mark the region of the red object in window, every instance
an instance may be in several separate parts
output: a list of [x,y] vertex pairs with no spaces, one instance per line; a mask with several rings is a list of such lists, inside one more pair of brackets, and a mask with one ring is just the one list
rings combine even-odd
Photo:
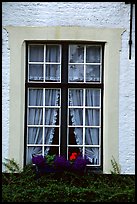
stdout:
[[69,158],[71,161],[76,159],[79,154],[80,153],[73,152],[70,156]]

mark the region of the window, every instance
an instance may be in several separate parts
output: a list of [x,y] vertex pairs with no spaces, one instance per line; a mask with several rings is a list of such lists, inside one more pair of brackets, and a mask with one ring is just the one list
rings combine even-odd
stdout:
[[76,42],[57,42],[35,43],[27,42],[26,94],[26,129],[25,133],[26,143],[26,163],[30,163],[33,154],[40,154],[44,155],[51,154],[58,154],[65,155],[68,160],[69,154],[73,152],[79,152],[87,156],[90,162],[87,166],[102,168],[102,152],[103,147],[102,144],[103,130],[103,83],[103,43],[98,44],[92,43]]
[[[96,88],[100,89],[101,95],[101,102],[100,106],[101,118],[99,132],[100,136],[99,141],[100,149],[98,146],[100,161],[99,165],[102,164],[103,173],[110,173],[111,168],[113,170],[111,162],[112,156],[113,156],[119,164],[119,65],[120,61],[121,39],[124,29],[116,28],[97,28],[68,26],[54,27],[35,27],[23,26],[25,27],[17,26],[7,26],[4,28],[8,31],[10,54],[10,80],[9,84],[10,86],[9,99],[10,97],[9,106],[9,133],[8,158],[10,159],[14,158],[21,167],[23,168],[27,160],[27,146],[36,146],[27,141],[27,130],[31,124],[27,124],[27,114],[29,107],[35,104],[29,104],[29,89],[60,89],[60,105],[56,109],[61,110],[60,117],[60,127],[57,127],[57,122],[55,130],[58,128],[60,136],[60,153],[65,152],[67,155],[67,138],[69,134],[68,130],[72,132],[73,128],[68,127],[68,118],[64,117],[68,112],[67,109],[71,109],[68,105],[68,97],[69,89],[83,89],[83,102],[86,90],[87,89]],[[70,45],[83,45],[87,46],[96,45],[100,45],[100,81],[88,81],[86,74],[87,70],[86,68],[90,62],[84,61],[77,64],[83,63],[84,77],[84,81],[71,81],[65,82],[66,78],[68,81],[68,74],[73,74],[69,71],[70,63],[76,64],[73,61],[69,62],[68,58]],[[45,73],[47,62],[41,59],[40,62],[32,59],[30,64],[37,62],[36,64],[43,65],[39,72],[39,76],[37,73],[37,80],[33,81],[29,76],[30,72],[34,79],[32,71],[36,70],[29,67],[29,45],[42,45],[44,50],[48,44],[60,45],[60,60],[61,64],[60,73],[60,81],[50,81],[43,81],[42,76],[46,78]],[[84,114],[88,107],[84,106],[84,101],[81,107]],[[56,134],[54,134],[52,145],[57,143]],[[83,124],[78,128],[82,128],[85,132],[87,127]],[[71,145],[75,144],[75,138],[71,137]],[[44,129],[45,124],[43,122],[40,126]],[[45,102],[41,106],[42,110],[44,110]],[[85,47],[84,55],[86,60],[86,49]],[[92,62],[94,65],[95,67],[96,62]],[[28,52],[26,55],[26,46]],[[56,67],[59,62],[56,61]],[[52,75],[47,73],[47,76]],[[83,146],[83,151],[86,146]],[[31,59],[33,54],[31,53]]]

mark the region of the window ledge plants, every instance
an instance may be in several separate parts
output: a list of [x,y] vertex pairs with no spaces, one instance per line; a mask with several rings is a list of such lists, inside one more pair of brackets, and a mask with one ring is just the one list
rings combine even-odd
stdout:
[[46,173],[60,173],[66,171],[74,172],[75,173],[80,174],[84,174],[86,166],[86,163],[87,165],[89,161],[88,160],[85,156],[75,153],[72,153],[68,160],[62,155],[49,155],[45,156],[39,155],[33,155],[32,159],[32,163],[35,167],[36,174],[41,175],[45,174]]

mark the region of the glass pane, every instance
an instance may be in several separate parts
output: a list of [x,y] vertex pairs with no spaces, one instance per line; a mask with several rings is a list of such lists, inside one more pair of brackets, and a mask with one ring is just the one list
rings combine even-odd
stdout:
[[100,81],[100,66],[98,65],[86,65],[86,79],[87,83],[89,81]]
[[80,147],[68,147],[68,160],[70,160],[71,161],[76,159],[78,155],[82,154],[82,148]]
[[48,108],[48,110],[46,107],[45,112],[45,125],[59,125],[59,109]]
[[57,146],[48,146],[50,147],[45,147],[44,152],[45,155],[51,155],[49,156],[54,155],[59,155],[59,147]]
[[59,128],[57,127],[46,127],[45,130],[45,138],[44,136],[45,140],[44,143],[47,144],[58,145],[59,143]]
[[45,106],[59,106],[60,104],[60,90],[58,89],[45,89]]
[[32,156],[35,155],[42,155],[42,147],[28,147],[27,158],[27,163],[32,163]]
[[43,65],[36,65],[30,64],[29,67],[29,80],[32,81],[42,81],[43,79]]
[[29,108],[29,112],[28,123],[30,125],[41,125],[42,124],[43,112],[42,108]]
[[70,120],[68,120],[72,122],[72,125],[76,125],[75,126],[79,125],[83,125],[83,109],[72,108],[70,109],[69,110],[69,114]]
[[85,154],[91,163],[92,164],[98,165],[99,163],[99,148],[94,148],[88,147],[90,148],[85,148]]
[[30,45],[29,48],[29,61],[32,62],[43,62],[44,60],[44,46],[42,45]]
[[83,128],[75,128],[71,127],[70,129],[69,127],[68,143],[70,145],[82,145],[83,143]]
[[87,145],[91,145],[91,144],[95,145],[99,145],[99,128],[86,128],[85,131],[86,135],[85,133],[85,144]]
[[84,46],[80,45],[70,45],[70,51],[69,62],[72,63],[80,63],[84,62]]
[[99,63],[100,61],[100,47],[96,46],[87,46],[86,51],[86,62],[89,63]]
[[46,57],[45,61],[48,62],[60,62],[60,46],[58,45],[47,45],[46,48]]
[[86,89],[86,94],[85,105],[88,106],[100,106],[100,90],[98,89]]
[[82,106],[83,104],[83,90],[81,89],[69,89],[69,105],[72,106]]
[[46,65],[45,78],[46,81],[60,81],[60,65],[52,64],[48,65]]
[[87,126],[99,126],[100,124],[100,120],[99,119],[100,113],[99,115],[100,111],[97,109],[86,109],[85,111],[85,115],[86,119],[85,117],[85,122]]
[[37,127],[32,127],[34,128],[30,127],[32,128],[28,128],[28,144],[42,144],[42,138],[43,132],[43,128]]
[[83,82],[84,80],[84,66],[82,65],[70,65],[69,68],[69,81],[79,82]]
[[42,106],[43,104],[43,90],[41,89],[29,89],[29,106]]

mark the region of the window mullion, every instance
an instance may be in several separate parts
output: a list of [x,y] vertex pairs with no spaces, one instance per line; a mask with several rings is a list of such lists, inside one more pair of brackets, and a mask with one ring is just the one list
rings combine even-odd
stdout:
[[[61,144],[61,148],[60,150],[62,155],[64,155],[67,159],[67,114],[68,102],[67,104],[68,98],[68,86],[62,86],[61,93],[61,142],[60,140]],[[63,84],[67,84],[68,82],[68,45],[64,43],[63,45],[62,43],[62,66],[61,79],[61,83]]]
[[45,128],[44,126],[45,122],[45,106],[44,108],[45,104],[45,87],[43,90],[43,133],[42,138],[43,136],[42,145],[43,145],[42,148],[42,153],[44,157],[44,142]]
[[83,89],[83,157],[85,154],[85,89]]

